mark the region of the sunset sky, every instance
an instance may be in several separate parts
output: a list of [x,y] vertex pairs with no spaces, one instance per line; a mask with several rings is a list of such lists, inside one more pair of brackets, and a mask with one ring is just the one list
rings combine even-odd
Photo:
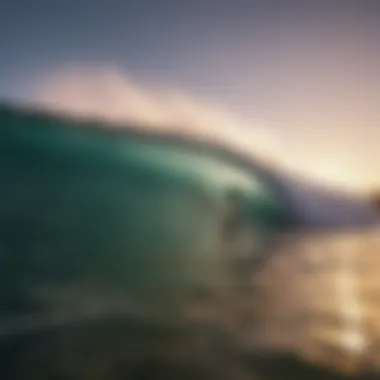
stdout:
[[101,0],[36,0],[29,2],[18,0],[3,0],[0,4],[0,97],[34,99],[42,96],[59,94],[68,72],[77,66],[81,68],[76,79],[79,83],[95,65],[100,76],[116,73],[122,82],[133,81],[131,91],[143,86],[145,92],[160,88],[177,93],[188,94],[200,104],[209,102],[229,111],[247,124],[265,131],[277,157],[296,169],[319,180],[356,190],[365,190],[380,186],[380,50],[380,2],[373,0],[289,0],[191,0],[133,0],[129,1]]

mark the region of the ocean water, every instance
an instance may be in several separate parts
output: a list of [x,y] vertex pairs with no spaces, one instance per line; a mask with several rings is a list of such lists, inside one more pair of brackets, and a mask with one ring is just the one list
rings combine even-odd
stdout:
[[364,230],[313,232],[315,233],[300,233],[284,237],[278,249],[255,278],[256,286],[261,290],[261,315],[250,337],[252,345],[259,349],[289,352],[307,362],[353,375],[368,372],[380,372],[380,231],[376,229]]

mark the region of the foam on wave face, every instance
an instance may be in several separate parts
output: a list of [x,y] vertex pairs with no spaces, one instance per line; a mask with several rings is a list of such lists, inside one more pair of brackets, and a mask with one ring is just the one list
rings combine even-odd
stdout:
[[252,125],[246,123],[234,114],[223,108],[176,90],[159,87],[145,86],[138,84],[127,75],[115,67],[87,66],[77,66],[54,72],[41,78],[34,87],[34,102],[37,106],[48,110],[86,119],[100,119],[106,121],[109,127],[131,123],[137,128],[143,128],[149,131],[174,133],[192,139],[216,143],[242,154],[254,157],[259,157],[268,161],[275,161],[279,147],[277,140],[261,125],[256,122]]
[[168,133],[203,142],[211,142],[254,161],[258,159],[266,166],[279,172],[286,173],[286,177],[296,178],[305,183],[311,183],[326,188],[358,194],[358,181],[351,172],[338,171],[329,175],[333,162],[326,167],[318,160],[311,160],[306,157],[298,158],[292,154],[292,148],[271,131],[265,123],[258,120],[243,120],[226,108],[174,88],[142,84],[117,67],[110,65],[84,65],[78,64],[51,71],[33,79],[30,97],[33,104],[40,108],[57,113],[63,113],[73,117],[101,121],[107,128],[127,126],[157,133]]

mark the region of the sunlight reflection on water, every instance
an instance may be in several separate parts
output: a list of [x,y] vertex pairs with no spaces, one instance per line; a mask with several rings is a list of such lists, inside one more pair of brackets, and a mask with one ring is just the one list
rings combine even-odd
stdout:
[[299,234],[286,237],[279,251],[274,254],[261,274],[262,291],[267,299],[260,326],[253,336],[261,347],[279,348],[291,351],[314,362],[353,372],[359,371],[364,365],[380,370],[380,361],[376,356],[376,345],[380,338],[380,233],[378,229],[369,231],[352,231],[345,233],[325,233]]

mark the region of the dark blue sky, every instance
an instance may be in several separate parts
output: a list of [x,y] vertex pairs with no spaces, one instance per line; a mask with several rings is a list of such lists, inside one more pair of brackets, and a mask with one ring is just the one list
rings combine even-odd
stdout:
[[323,162],[324,168],[332,159],[339,163],[335,169],[357,166],[370,173],[376,172],[380,159],[378,144],[380,137],[380,73],[380,4],[375,0],[261,0],[159,0],[107,1],[61,0],[2,0],[0,4],[0,97],[28,95],[28,84],[46,71],[53,70],[69,64],[115,64],[136,77],[175,86],[220,101],[245,116],[264,118],[275,132],[284,139],[290,152],[295,151],[311,161]]
[[[158,75],[170,81],[207,87],[214,86],[223,88],[219,75],[225,76],[231,71],[230,81],[234,83],[234,68],[252,66],[252,75],[260,82],[269,82],[275,71],[281,70],[281,60],[285,61],[283,67],[292,62],[292,55],[303,50],[308,38],[323,31],[324,23],[331,29],[331,19],[335,17],[341,23],[344,19],[356,29],[361,20],[375,24],[378,20],[377,9],[368,5],[364,7],[357,5],[372,2],[347,0],[329,1],[307,1],[201,0],[192,1],[164,0],[103,1],[99,0],[36,0],[32,2],[16,0],[2,0],[0,7],[0,45],[3,53],[0,62],[0,82],[2,89],[12,86],[35,71],[40,71],[69,62],[110,62],[118,64],[145,76]],[[322,41],[313,41],[316,45],[330,44],[320,35]],[[226,83],[226,90],[235,84]]]
[[[255,30],[254,24],[261,21],[250,4],[242,9],[231,6],[218,6],[224,1],[201,1],[195,2],[173,1],[99,1],[67,0],[63,1],[37,0],[30,5],[25,1],[15,0],[1,6],[0,21],[0,43],[4,54],[0,63],[1,79],[16,79],[29,73],[25,71],[42,70],[63,62],[78,61],[95,61],[116,62],[133,70],[149,75],[156,73],[181,81],[181,76],[186,74],[190,65],[182,64],[190,61],[192,66],[198,66],[196,60],[206,53],[224,43],[228,46],[232,42],[238,42],[239,33],[237,29],[247,28]],[[227,41],[221,41],[222,36],[227,37]]]

